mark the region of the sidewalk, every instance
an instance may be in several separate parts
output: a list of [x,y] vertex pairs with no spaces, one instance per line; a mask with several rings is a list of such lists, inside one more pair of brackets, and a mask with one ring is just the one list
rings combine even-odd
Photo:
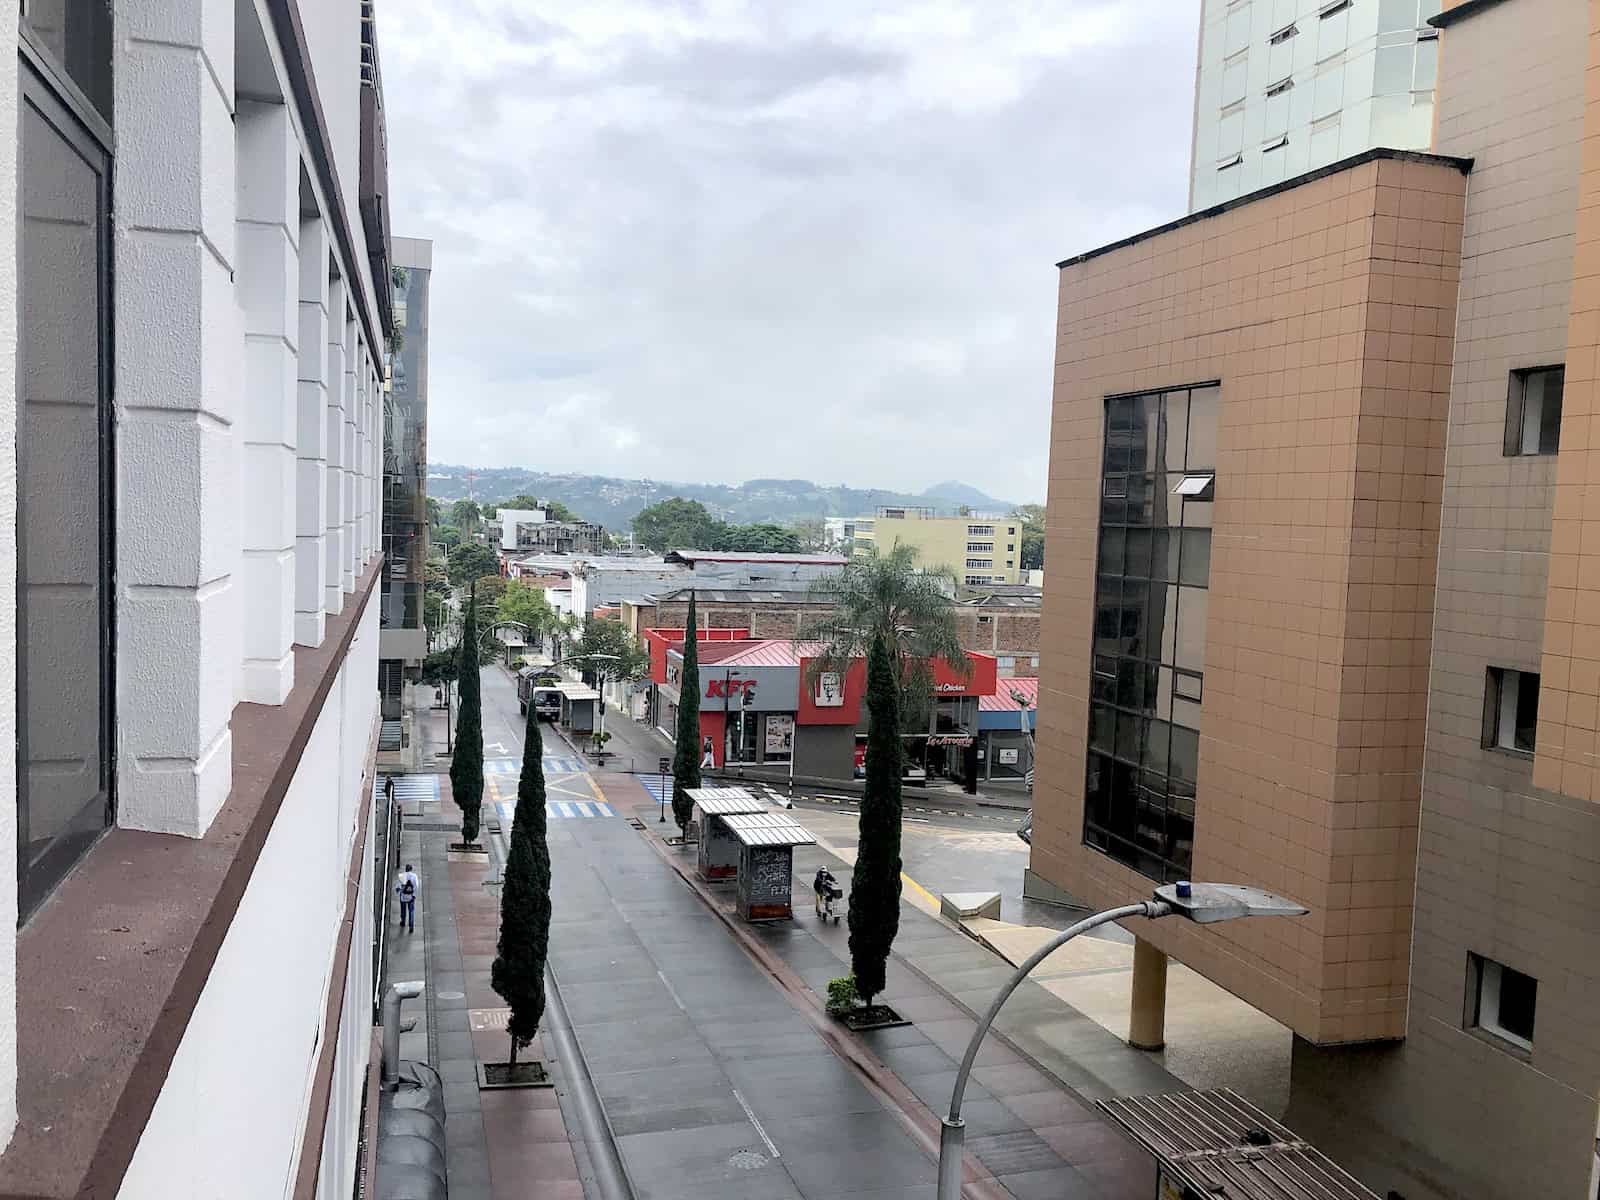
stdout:
[[[1036,984],[1026,981],[1013,995],[981,1052],[963,1104],[968,1152],[1016,1198],[1146,1200],[1155,1191],[1152,1160],[1093,1110],[1093,1100],[1111,1096],[1181,1090],[1183,1085],[1152,1062]],[[899,934],[889,967],[886,1000],[915,1023],[909,1027],[859,1035],[859,1041],[925,1105],[931,1122],[947,1108],[956,1070],[980,1013],[1012,971],[1008,963],[963,934],[903,901]],[[820,1011],[828,980],[848,972],[848,931],[843,924],[821,928],[810,917],[811,895],[803,883],[824,860],[839,865],[826,851],[802,847],[795,856],[795,921],[740,927],[796,974],[810,990],[809,1002]],[[608,773],[597,780],[615,809],[647,819],[647,836],[655,837],[654,805],[635,779]],[[692,877],[693,865],[686,852],[675,851],[678,874]],[[727,912],[726,890],[695,886]]]
[[565,1071],[535,1040],[525,1053],[546,1061],[557,1087],[479,1092],[476,1073],[477,1059],[505,1060],[504,1003],[491,989],[489,979],[498,931],[498,888],[484,886],[492,868],[484,862],[449,861],[446,844],[459,838],[459,813],[450,799],[449,777],[439,776],[439,800],[405,802],[405,826],[401,841],[401,861],[415,864],[422,883],[414,934],[398,928],[394,898],[390,895],[387,980],[425,979],[424,998],[404,1004],[404,1017],[417,1019],[416,1029],[401,1035],[401,1058],[430,1062],[445,1081],[447,1179],[451,1200],[522,1200],[536,1183],[540,1200],[583,1200],[587,1154],[569,1110]]

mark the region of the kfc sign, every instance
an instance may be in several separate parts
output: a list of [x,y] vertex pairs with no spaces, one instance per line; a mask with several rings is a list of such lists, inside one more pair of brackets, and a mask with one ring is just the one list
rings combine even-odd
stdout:
[[961,682],[937,682],[933,689],[935,693],[942,694],[963,693],[966,689],[966,684]]
[[747,700],[753,697],[758,682],[755,678],[741,679],[712,678],[708,680],[705,695],[709,699],[738,699],[742,696]]

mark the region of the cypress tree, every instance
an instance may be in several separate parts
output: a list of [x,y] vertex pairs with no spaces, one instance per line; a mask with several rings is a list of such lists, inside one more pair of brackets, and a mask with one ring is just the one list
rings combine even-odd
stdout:
[[502,887],[500,932],[491,977],[492,987],[510,1006],[508,1029],[511,1039],[510,1063],[515,1065],[518,1050],[528,1044],[537,1033],[545,1005],[544,980],[551,916],[551,863],[548,845],[540,723],[533,706],[528,706],[521,771],[509,851]]
[[849,948],[857,991],[867,1004],[885,988],[887,959],[898,928],[901,887],[901,786],[902,751],[899,722],[899,683],[894,668],[895,658],[881,635],[874,638],[868,658],[867,702],[869,717],[863,800],[860,808],[858,849],[848,906]]
[[484,785],[480,665],[478,659],[476,601],[474,584],[465,615],[457,665],[460,706],[453,756],[449,773],[454,801],[462,813],[462,841],[469,846],[477,842]]
[[672,804],[674,819],[680,826],[680,835],[685,834],[693,809],[693,801],[688,797],[687,791],[700,788],[702,780],[700,768],[701,741],[700,737],[696,597],[692,589],[689,601],[679,692],[680,698],[677,715],[675,752],[673,763],[673,783]]

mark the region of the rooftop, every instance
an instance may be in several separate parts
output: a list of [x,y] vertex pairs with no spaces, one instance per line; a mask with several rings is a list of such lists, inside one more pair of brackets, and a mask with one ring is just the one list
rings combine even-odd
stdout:
[[834,601],[814,599],[805,587],[789,588],[773,588],[731,589],[682,586],[658,594],[654,598],[659,602],[686,602],[692,590],[700,603],[802,604],[807,603],[831,606]]
[[804,565],[845,566],[848,561],[845,557],[830,553],[765,553],[734,551],[712,551],[684,549],[669,552],[665,557],[667,562],[692,565],[697,562],[758,563]]
[[979,711],[1007,711],[1016,712],[1025,707],[1012,697],[1014,692],[1024,697],[1028,707],[1037,709],[1039,681],[1036,677],[1010,677],[998,679],[996,694],[979,696]]

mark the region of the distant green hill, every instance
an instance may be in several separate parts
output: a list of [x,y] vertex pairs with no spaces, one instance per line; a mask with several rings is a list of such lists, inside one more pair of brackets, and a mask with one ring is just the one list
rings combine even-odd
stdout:
[[[952,514],[962,503],[978,511],[1009,511],[1015,504],[989,496],[978,489],[956,481],[940,483],[920,494],[822,485],[799,479],[754,479],[737,486],[682,483],[573,474],[552,474],[517,468],[478,468],[449,464],[430,464],[427,494],[445,503],[472,495],[482,502],[495,503],[523,493],[561,502],[582,517],[614,529],[626,528],[641,509],[674,495],[701,502],[712,514],[732,523],[787,522],[808,518],[871,515],[880,504],[923,505]],[[467,473],[475,475],[469,492]]]

